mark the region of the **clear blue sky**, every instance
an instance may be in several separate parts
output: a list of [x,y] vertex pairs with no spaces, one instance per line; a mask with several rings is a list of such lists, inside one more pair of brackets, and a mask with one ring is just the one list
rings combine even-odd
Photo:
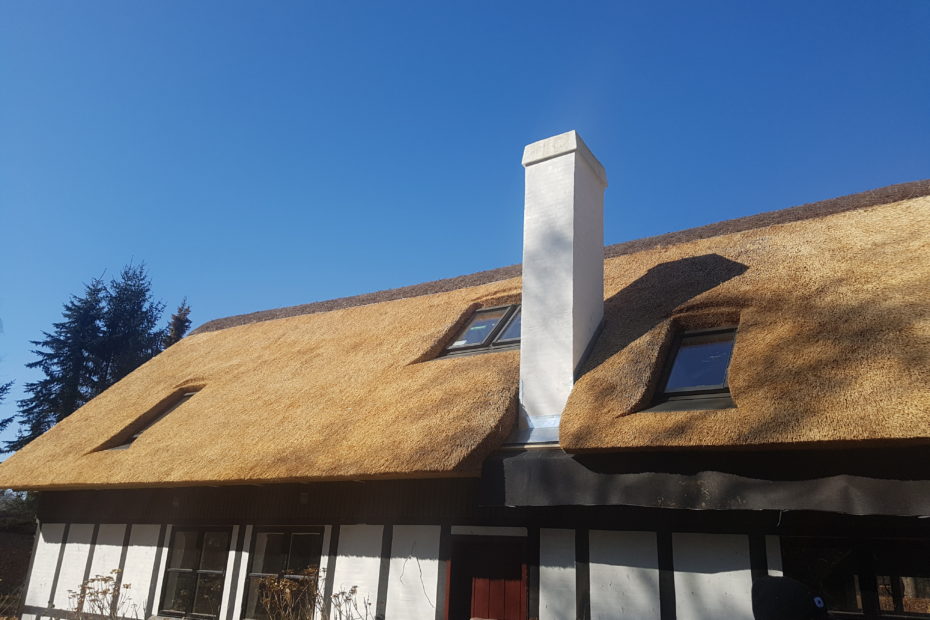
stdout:
[[17,391],[0,408],[2,416],[13,413],[21,384],[37,375],[25,370],[30,344],[60,316],[62,302],[95,275],[113,275],[131,260],[149,265],[156,295],[172,307],[187,295],[195,325],[216,317],[405,285],[520,262],[524,144],[576,128],[607,168],[606,241],[611,243],[930,176],[930,0],[819,0],[544,3],[486,2],[97,1],[65,2],[0,0],[0,313],[0,380],[16,379]]

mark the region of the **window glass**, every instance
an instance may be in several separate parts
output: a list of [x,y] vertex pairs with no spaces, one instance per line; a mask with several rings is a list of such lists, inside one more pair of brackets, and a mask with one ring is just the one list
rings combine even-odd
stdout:
[[160,613],[167,615],[213,617],[218,616],[223,589],[230,539],[230,530],[178,529],[173,532],[165,574],[160,609]]
[[244,611],[243,618],[254,620],[267,620],[268,616],[267,612],[264,606],[261,602],[261,581],[263,577],[257,576],[248,578],[246,602],[246,607]]
[[497,339],[497,341],[502,341],[519,340],[521,335],[521,311],[519,308],[513,317]]
[[198,546],[199,531],[195,530],[178,530],[174,533],[168,568],[177,568],[192,569],[196,568],[199,557]]
[[200,566],[200,570],[210,570],[221,571],[225,570],[229,545],[229,533],[226,531],[209,531],[204,534],[203,554]]
[[930,618],[930,544],[925,541],[899,540],[847,541],[839,539],[817,539],[782,537],[782,557],[785,574],[801,581],[823,597],[829,611],[862,614],[866,617],[897,617]]
[[215,617],[219,614],[222,596],[224,575],[220,574],[202,573],[198,575],[196,594],[193,607],[193,613],[199,615]]
[[930,616],[930,544],[923,541],[894,541],[875,546],[873,553],[880,610],[909,615]]
[[312,605],[319,582],[315,577],[301,578],[307,568],[318,569],[322,550],[322,528],[309,528],[300,530],[268,531],[257,530],[253,536],[253,557],[247,577],[242,618],[246,620],[266,620],[270,616],[262,603],[263,590],[266,586],[261,583],[263,579],[282,579],[287,575],[291,575],[287,579],[294,587],[289,586],[288,605],[300,605],[299,601],[305,601]]
[[474,316],[469,323],[450,346],[450,349],[483,344],[488,338],[498,324],[506,314],[508,308],[502,308],[498,309],[486,310],[476,312]]
[[255,546],[253,556],[251,573],[276,574],[285,569],[287,551],[287,542],[288,534],[279,532],[261,532],[256,534]]
[[727,373],[733,346],[733,331],[707,335],[683,336],[677,351],[665,387],[666,392],[725,388],[727,384]]
[[191,572],[168,572],[165,577],[164,594],[160,610],[180,614],[184,614],[190,609],[194,594],[195,580],[195,574]]
[[313,533],[294,533],[291,539],[291,551],[287,568],[288,572],[292,574],[300,574],[305,570],[309,568],[316,569],[319,565],[319,560],[321,555],[322,543],[322,538],[319,534]]

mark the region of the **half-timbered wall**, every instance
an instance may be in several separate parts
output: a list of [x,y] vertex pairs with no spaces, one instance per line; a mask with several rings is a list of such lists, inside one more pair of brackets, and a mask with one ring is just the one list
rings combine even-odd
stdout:
[[[753,564],[768,564],[770,574],[779,573],[778,537],[735,534],[708,534],[588,529],[476,526],[342,524],[326,526],[321,561],[323,589],[327,595],[357,586],[359,599],[369,601],[372,616],[386,620],[445,618],[450,540],[463,537],[520,537],[528,541],[535,566],[529,586],[529,615],[540,620],[587,618],[594,620],[677,618],[681,620],[720,618],[752,619],[750,596]],[[129,524],[43,523],[40,528],[24,612],[26,620],[67,617],[71,606],[69,595],[84,579],[118,570],[123,584],[129,584],[125,616],[143,618],[157,614],[172,524]],[[240,620],[247,569],[249,563],[252,525],[244,524],[232,528],[220,619]],[[751,558],[751,538],[756,537],[766,557],[762,561]]]

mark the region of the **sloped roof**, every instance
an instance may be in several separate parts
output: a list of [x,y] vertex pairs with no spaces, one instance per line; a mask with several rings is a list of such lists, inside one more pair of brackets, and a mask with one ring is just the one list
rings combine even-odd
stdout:
[[[930,438],[930,305],[930,182],[922,181],[609,247],[606,251],[605,325],[562,416],[561,443],[569,451],[705,446],[782,446],[824,442],[925,440]],[[412,287],[223,319],[208,323],[137,370],[0,465],[0,486],[35,489],[166,486],[468,475],[476,475],[484,458],[504,441],[515,422],[519,351],[433,359],[475,307],[517,302],[521,290],[518,265]],[[644,413],[673,324],[700,325],[739,318],[739,331],[729,377],[736,410]],[[101,450],[172,395],[189,388],[201,388],[194,397],[149,428],[127,450]]]

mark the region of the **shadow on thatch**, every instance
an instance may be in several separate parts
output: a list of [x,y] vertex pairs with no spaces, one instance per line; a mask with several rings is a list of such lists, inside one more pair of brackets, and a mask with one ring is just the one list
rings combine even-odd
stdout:
[[[688,259],[659,265],[608,301],[604,332],[563,417],[562,446],[590,469],[605,473],[665,472],[692,475],[704,471],[737,473],[761,479],[806,479],[844,474],[893,479],[930,479],[930,389],[930,309],[925,300],[930,286],[926,210],[921,204],[849,215],[842,220],[816,222],[792,233],[739,241],[739,251],[720,250],[750,266],[741,278],[700,268],[688,269]],[[662,363],[662,343],[688,314],[728,308],[738,316],[739,329],[729,371],[730,387],[736,409],[663,412],[642,411],[641,402],[649,398],[648,377]]]
[[662,263],[651,268],[648,272],[605,301],[603,329],[601,335],[587,360],[582,365],[579,376],[586,374],[670,317],[675,310],[699,295],[747,271],[748,266],[716,254],[708,254]]

